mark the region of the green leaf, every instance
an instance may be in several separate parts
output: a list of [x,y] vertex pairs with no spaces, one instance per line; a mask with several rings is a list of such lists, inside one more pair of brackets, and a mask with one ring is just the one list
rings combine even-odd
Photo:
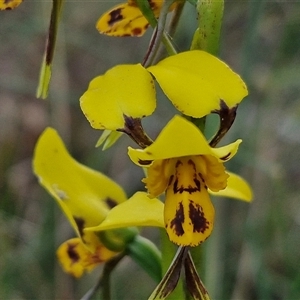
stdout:
[[103,151],[106,150],[115,144],[116,141],[122,136],[122,132],[108,130],[104,130],[101,136],[98,140],[95,147],[100,147],[103,143],[103,147],[102,149]]

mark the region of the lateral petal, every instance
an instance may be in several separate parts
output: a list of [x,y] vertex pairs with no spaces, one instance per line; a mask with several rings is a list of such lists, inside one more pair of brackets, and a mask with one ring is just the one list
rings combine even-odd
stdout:
[[198,50],[194,50],[180,53],[166,58],[155,65],[147,68],[155,77],[164,92],[168,97],[176,108],[184,114],[190,116],[198,118],[205,116],[215,110],[220,110],[221,100],[225,102],[229,108],[237,105],[248,93],[246,86],[240,76],[234,72],[223,62],[207,52]]
[[243,178],[236,174],[229,172],[226,173],[230,176],[227,180],[227,187],[224,189],[217,192],[215,192],[209,191],[209,193],[215,196],[219,196],[232,198],[248,202],[251,202],[253,197],[252,191],[249,185]]
[[103,129],[116,130],[124,128],[124,115],[134,118],[141,118],[152,114],[156,106],[156,94],[152,77],[139,63],[135,65],[119,65],[112,68],[103,75],[96,77],[91,81],[87,91],[80,97],[80,105],[83,112],[93,128],[98,129]]
[[99,231],[118,228],[136,226],[147,226],[164,227],[163,213],[164,207],[163,203],[156,198],[150,199],[145,192],[136,192],[131,198],[119,205],[110,210],[106,218],[100,225],[93,227],[86,228],[85,231]]
[[33,169],[38,178],[40,183],[55,199],[65,214],[78,235],[83,238],[84,242],[88,244],[88,240],[92,241],[93,237],[83,236],[83,229],[88,226],[96,226],[106,217],[107,213],[111,207],[126,200],[126,196],[122,188],[108,177],[81,164],[74,160],[67,151],[61,139],[55,130],[51,128],[47,128],[40,137],[35,148],[33,163]]

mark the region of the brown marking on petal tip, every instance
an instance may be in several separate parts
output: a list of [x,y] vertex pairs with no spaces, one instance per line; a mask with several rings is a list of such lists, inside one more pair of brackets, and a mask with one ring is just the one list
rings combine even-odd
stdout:
[[67,244],[68,247],[67,250],[68,257],[72,260],[73,263],[76,263],[80,258],[77,252],[75,251],[76,245],[71,244]]
[[80,234],[80,236],[83,236],[84,235],[83,231],[85,222],[84,219],[83,219],[79,217],[74,216],[74,220],[77,226],[78,230]]
[[140,165],[150,165],[152,162],[152,160],[143,160],[139,159],[138,162]]
[[181,201],[178,208],[176,211],[175,218],[170,222],[170,226],[174,231],[177,236],[181,236],[184,234],[183,225],[182,225],[184,222],[184,209],[182,203]]
[[142,31],[143,31],[142,28],[134,28],[132,32],[134,36],[138,36],[141,35]]
[[220,99],[220,106],[221,110],[223,110],[226,111],[224,110],[228,111],[229,109],[229,107],[223,99]]
[[114,10],[109,13],[110,17],[110,21],[109,19],[108,24],[110,26],[113,26],[115,23],[124,19],[124,15],[123,17],[122,12],[123,8],[119,8]]
[[189,207],[189,217],[192,222],[193,226],[193,232],[199,232],[204,233],[209,227],[209,223],[205,217],[203,210],[203,209],[200,204],[195,204],[194,201],[190,200]]
[[105,199],[105,201],[109,208],[112,209],[113,208],[118,204],[116,200],[113,199],[108,197],[109,198]]
[[230,151],[228,154],[220,158],[220,159],[224,161],[228,159],[230,157],[231,153]]

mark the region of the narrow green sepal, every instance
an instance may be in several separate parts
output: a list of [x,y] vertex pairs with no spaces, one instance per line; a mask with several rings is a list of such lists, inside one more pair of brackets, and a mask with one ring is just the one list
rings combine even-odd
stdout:
[[122,136],[122,132],[117,131],[105,130],[104,130],[101,136],[98,140],[95,147],[99,147],[102,145],[103,145],[102,149],[103,151],[106,150],[115,144],[116,141]]
[[64,0],[53,0],[53,5],[51,15],[49,28],[47,41],[41,67],[39,81],[36,96],[38,98],[46,99],[48,95],[49,86],[51,78],[52,68],[52,64],[55,48],[56,41],[59,22],[63,4]]
[[52,71],[52,67],[51,63],[49,66],[46,62],[46,54],[45,52],[41,67],[40,73],[39,82],[37,90],[36,95],[37,98],[46,99],[48,95],[49,86],[51,78]]
[[105,247],[112,251],[117,251],[115,252],[124,251],[127,247],[127,245],[133,242],[138,234],[139,230],[135,227],[129,227],[125,228],[122,228],[103,231],[98,232],[96,233]]
[[137,235],[133,241],[127,245],[126,251],[128,256],[129,256],[142,268],[157,282],[161,281],[162,275],[161,254],[153,242],[141,236]]

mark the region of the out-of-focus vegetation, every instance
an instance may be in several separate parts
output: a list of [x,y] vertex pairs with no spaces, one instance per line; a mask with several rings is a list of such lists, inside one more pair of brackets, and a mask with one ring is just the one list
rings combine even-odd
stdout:
[[[125,136],[111,149],[106,152],[93,148],[101,132],[92,129],[81,112],[78,100],[92,78],[118,63],[136,63],[142,60],[150,38],[151,30],[142,38],[112,38],[99,35],[95,28],[95,24],[100,14],[110,7],[112,3],[97,1],[85,1],[65,2],[55,56],[49,98],[45,101],[36,99],[35,95],[50,15],[51,2],[39,1],[25,1],[17,10],[0,12],[0,299],[78,299],[96,282],[99,270],[78,281],[63,273],[55,257],[55,251],[61,242],[74,235],[71,228],[53,201],[39,185],[31,170],[31,160],[36,139],[44,128],[49,125],[55,127],[63,137],[73,155],[80,161],[107,174],[123,186],[129,195],[144,186],[140,183],[142,171],[131,163],[127,155],[126,147],[133,144]],[[252,205],[228,199],[216,199],[217,218],[215,231],[205,246],[209,249],[206,253],[203,279],[213,299],[271,299],[299,299],[300,295],[300,83],[300,3],[296,1],[226,1],[220,56],[245,79],[251,95],[239,106],[237,120],[225,140],[230,141],[240,137],[244,140],[237,155],[228,168],[243,175],[252,185],[255,197]],[[149,294],[156,284],[129,259],[119,266],[114,275],[114,299],[140,299]],[[188,49],[196,23],[196,16],[187,4],[175,38],[175,43],[180,51]],[[158,114],[145,120],[145,127],[154,138],[171,116],[169,103],[161,101]],[[144,229],[146,236],[156,238],[156,230]]]

